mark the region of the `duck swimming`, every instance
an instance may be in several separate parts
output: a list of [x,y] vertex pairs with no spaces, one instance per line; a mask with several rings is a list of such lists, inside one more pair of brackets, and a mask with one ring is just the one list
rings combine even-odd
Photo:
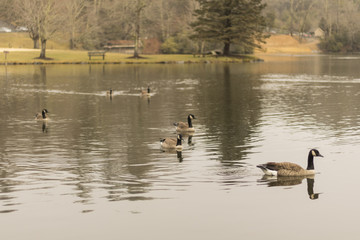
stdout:
[[195,132],[195,130],[192,124],[192,119],[196,119],[194,115],[193,114],[189,114],[187,120],[188,121],[187,123],[183,122],[177,122],[173,124],[176,128],[177,131],[182,132]]
[[43,109],[41,113],[36,113],[35,118],[35,120],[49,120],[48,116],[48,112],[49,113],[47,109]]
[[107,97],[108,96],[112,96],[113,94],[113,90],[111,88],[110,90],[106,92]]
[[172,149],[181,150],[182,148],[182,135],[178,133],[177,138],[165,138],[160,140],[161,144],[161,147],[165,149]]
[[148,85],[147,90],[142,90],[141,93],[142,96],[150,96],[150,88]]
[[315,174],[314,165],[314,157],[323,157],[318,150],[314,149],[309,150],[308,158],[308,162],[307,167],[308,168],[304,169],[300,166],[294,163],[286,162],[278,162],[280,163],[273,162],[269,162],[264,164],[258,165],[256,166],[258,167],[263,171],[265,175],[282,176],[304,176],[313,175]]

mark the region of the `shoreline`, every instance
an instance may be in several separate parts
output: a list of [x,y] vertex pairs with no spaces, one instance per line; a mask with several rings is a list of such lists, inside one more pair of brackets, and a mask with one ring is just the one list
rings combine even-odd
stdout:
[[[107,52],[104,60],[97,59],[89,60],[88,57],[88,51],[70,50],[47,50],[47,57],[50,59],[38,59],[40,50],[36,49],[6,48],[0,48],[0,65],[10,66],[23,65],[50,65],[63,64],[67,65],[72,64],[76,65],[107,64],[121,65],[124,64],[206,64],[229,63],[251,63],[275,61],[285,61],[296,56],[317,56],[322,53],[314,52],[287,52],[256,52],[250,55],[239,55],[235,57],[217,56],[213,56],[209,55],[201,57],[191,54],[158,54],[150,55],[142,54],[143,58],[135,59],[129,58],[131,55]],[[6,58],[6,61],[4,51],[7,51]]]
[[92,64],[97,65],[101,64],[108,65],[112,64],[115,65],[119,65],[142,64],[144,65],[149,64],[205,64],[228,63],[249,63],[264,62],[264,60],[262,59],[256,59],[254,60],[216,60],[188,61],[148,61],[150,62],[143,61],[139,62],[133,61],[87,61],[89,62],[84,61],[78,62],[80,61],[72,61],[74,62],[68,61],[64,62],[52,61],[45,61],[23,62],[0,62],[0,65],[9,65],[13,66],[20,65],[54,65],[58,64],[67,65],[90,65]]
[[[208,55],[203,57],[199,57],[193,54],[157,54],[151,55],[141,54],[142,58],[135,59],[130,57],[132,55],[123,54],[119,53],[107,52],[104,59],[95,59],[89,60],[88,51],[70,50],[47,50],[46,53],[47,59],[39,59],[40,50],[36,49],[24,49],[0,48],[0,65],[32,65],[75,64],[154,64],[188,64],[201,63],[205,64],[214,63],[244,63],[257,62],[264,61],[255,55],[257,54],[249,55],[239,55],[235,57],[219,56],[214,56]],[[4,51],[8,51],[5,55]]]
[[136,59],[128,58],[132,55],[112,52],[106,52],[105,59],[99,57],[89,60],[88,53],[89,50],[76,50],[62,49],[56,46],[56,49],[48,48],[46,51],[46,57],[49,59],[38,59],[40,53],[40,49],[26,48],[14,48],[3,46],[0,50],[0,65],[43,65],[66,64],[76,64],[80,65],[91,64],[193,64],[198,63],[205,64],[228,63],[251,63],[276,60],[281,61],[295,55],[316,55],[321,54],[318,50],[317,46],[318,40],[315,40],[299,42],[296,38],[288,35],[271,35],[262,46],[262,50],[255,50],[254,54],[233,56],[232,57],[208,55],[202,56],[195,54],[140,54],[145,58]]

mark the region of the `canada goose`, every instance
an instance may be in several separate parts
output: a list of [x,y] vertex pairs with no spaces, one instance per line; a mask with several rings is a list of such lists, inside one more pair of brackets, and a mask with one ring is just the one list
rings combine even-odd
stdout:
[[266,164],[256,165],[266,174],[264,175],[285,176],[304,176],[313,175],[315,174],[313,161],[314,157],[323,157],[319,152],[318,150],[314,149],[313,149],[309,151],[308,158],[308,164],[306,169],[304,169],[300,166],[296,164],[288,162],[279,162],[281,163],[272,162],[264,163]]
[[150,96],[150,88],[148,85],[147,90],[142,90],[141,93],[142,96]]
[[47,109],[43,109],[41,113],[36,113],[35,118],[35,120],[49,120],[47,113],[49,113]]
[[111,88],[110,90],[106,92],[107,97],[108,96],[112,96],[113,94],[113,90]]
[[182,135],[178,133],[177,138],[168,138],[162,139],[160,140],[161,144],[161,147],[165,149],[174,149],[181,150],[182,148]]
[[194,132],[195,130],[192,124],[192,119],[196,119],[194,115],[193,114],[189,114],[187,119],[188,121],[188,123],[182,122],[177,122],[172,125],[176,126],[176,130],[180,132]]

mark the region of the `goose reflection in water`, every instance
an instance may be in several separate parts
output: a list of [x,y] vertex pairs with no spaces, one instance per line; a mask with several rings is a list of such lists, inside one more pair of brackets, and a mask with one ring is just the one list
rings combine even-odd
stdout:
[[172,149],[162,149],[162,152],[170,154],[174,154],[176,153],[178,161],[179,161],[179,163],[183,162],[182,150]]
[[106,92],[106,97],[109,98],[110,102],[112,102],[113,96],[113,91],[111,88],[110,90]]
[[177,157],[179,161],[179,162],[183,162],[182,151],[176,151],[177,153]]
[[187,138],[187,142],[188,146],[192,146],[195,145],[192,141],[192,139],[194,135],[194,133],[190,132],[184,132],[186,133],[181,133],[182,136],[184,141],[186,141],[186,137]]
[[307,183],[307,191],[308,195],[311,200],[315,200],[319,198],[320,193],[314,193],[314,183],[315,181],[314,176],[304,176],[282,177],[270,176],[264,175],[260,182],[266,182],[269,187],[284,186],[293,186],[301,184],[304,178],[305,179],[306,177]]
[[192,142],[192,137],[194,136],[190,135],[188,137],[188,142],[187,140],[188,144],[189,145],[194,145]]
[[47,122],[43,122],[42,125],[42,132],[44,133],[48,133],[48,127]]
[[142,99],[146,99],[149,105],[150,103],[151,95],[150,91],[150,87],[148,86],[147,90],[141,90],[140,95],[142,98]]

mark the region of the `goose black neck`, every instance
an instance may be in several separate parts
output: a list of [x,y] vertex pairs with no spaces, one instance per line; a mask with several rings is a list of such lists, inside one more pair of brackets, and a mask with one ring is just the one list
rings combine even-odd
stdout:
[[188,122],[189,128],[190,128],[194,127],[192,125],[192,121],[190,115],[188,117]]
[[309,196],[313,196],[314,194],[314,179],[308,178],[307,179],[307,188],[308,194]]
[[181,138],[178,137],[177,140],[176,146],[180,146],[182,143],[181,142]]
[[45,119],[46,117],[46,113],[44,109],[42,112],[42,118]]
[[308,161],[307,170],[314,170],[314,166],[313,157],[314,159],[312,152],[313,151],[310,151],[308,157]]
[[150,87],[147,88],[147,93],[150,94]]

